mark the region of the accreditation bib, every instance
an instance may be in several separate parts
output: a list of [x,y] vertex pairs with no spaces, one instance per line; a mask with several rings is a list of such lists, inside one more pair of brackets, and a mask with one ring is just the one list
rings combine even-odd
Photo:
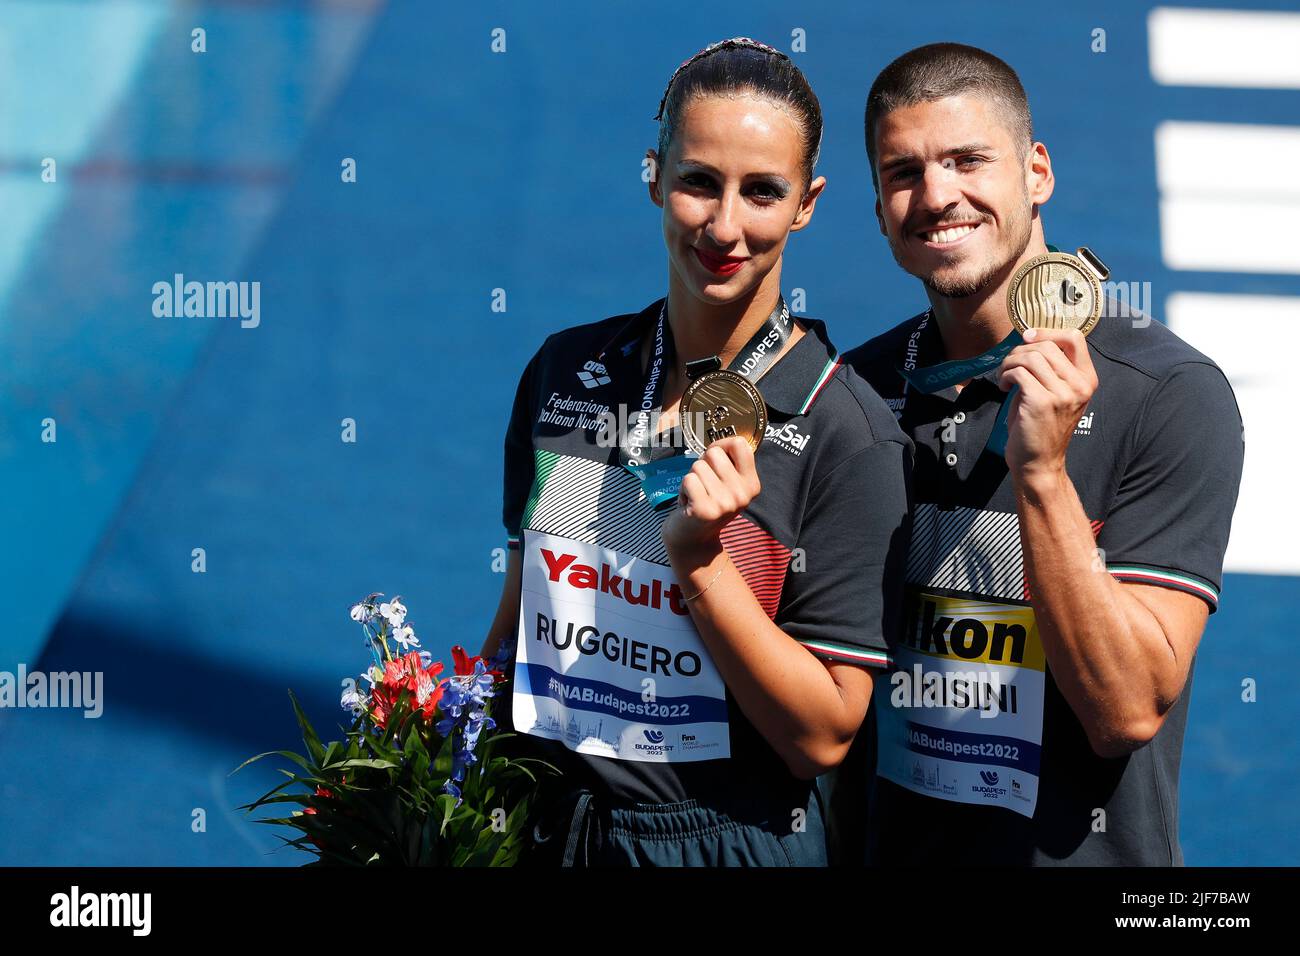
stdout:
[[561,742],[572,751],[618,759],[651,762],[685,762],[730,757],[725,685],[693,624],[683,594],[669,567],[588,543],[525,529],[521,540],[522,578],[512,715],[517,731]]
[[898,785],[927,796],[960,803],[1001,806],[1032,818],[1037,800],[1041,754],[1046,662],[1031,606],[947,595],[937,589],[908,590],[908,621],[903,642],[895,650],[889,686],[878,692],[878,773]]

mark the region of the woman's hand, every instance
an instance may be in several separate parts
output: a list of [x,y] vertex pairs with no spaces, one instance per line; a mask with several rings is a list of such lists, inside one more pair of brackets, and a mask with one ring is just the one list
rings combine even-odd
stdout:
[[744,438],[731,436],[712,443],[682,480],[677,508],[663,526],[663,539],[670,556],[717,550],[721,530],[760,493],[761,487],[755,465],[753,450]]

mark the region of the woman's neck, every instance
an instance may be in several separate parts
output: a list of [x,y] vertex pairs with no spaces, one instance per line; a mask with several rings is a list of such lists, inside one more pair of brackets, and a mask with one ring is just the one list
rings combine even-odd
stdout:
[[[726,304],[707,303],[690,294],[670,267],[667,317],[673,339],[677,377],[683,374],[687,362],[717,355],[724,369],[736,357],[776,308],[780,300],[780,269],[778,265],[748,294]],[[796,328],[791,336],[791,343],[802,333]]]

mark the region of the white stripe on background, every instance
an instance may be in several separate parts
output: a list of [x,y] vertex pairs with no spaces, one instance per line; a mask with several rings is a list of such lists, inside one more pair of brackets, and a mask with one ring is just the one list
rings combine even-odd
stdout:
[[1300,274],[1300,241],[1296,237],[1296,223],[1300,221],[1300,201],[1275,202],[1234,198],[1212,199],[1167,199],[1162,197],[1160,204],[1161,243],[1164,262],[1170,269],[1256,273]]
[[1194,293],[1173,293],[1166,303],[1167,324],[1184,340],[1216,361],[1230,379],[1245,426],[1246,450],[1244,472],[1225,560],[1225,572],[1300,575],[1300,513],[1296,477],[1296,443],[1300,436],[1295,410],[1300,403],[1295,397],[1289,357],[1300,355],[1300,297]]
[[1168,85],[1300,89],[1300,13],[1215,10],[1157,7],[1148,16],[1148,29],[1151,75],[1157,83]]
[[1171,269],[1300,274],[1300,243],[1295,238],[1295,223],[1300,220],[1300,142],[1300,127],[1207,123],[1162,122],[1155,134],[1157,177],[1160,189],[1162,256]]
[[1180,198],[1224,198],[1229,196],[1300,202],[1300,126],[1165,121],[1158,124],[1155,135],[1158,184],[1162,195]]

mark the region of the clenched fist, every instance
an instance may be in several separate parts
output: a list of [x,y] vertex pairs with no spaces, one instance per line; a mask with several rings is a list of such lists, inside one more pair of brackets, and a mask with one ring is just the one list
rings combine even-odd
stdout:
[[722,529],[760,493],[761,486],[756,469],[753,450],[744,438],[731,436],[712,443],[682,480],[676,510],[663,526],[663,539],[670,554],[693,548],[716,546]]

